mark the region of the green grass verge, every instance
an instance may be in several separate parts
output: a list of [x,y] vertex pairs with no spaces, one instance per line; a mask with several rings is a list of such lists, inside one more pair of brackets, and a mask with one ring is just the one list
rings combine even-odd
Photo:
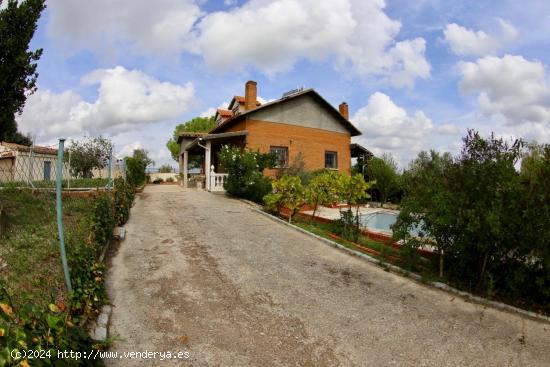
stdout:
[[[311,222],[298,218],[293,221],[294,225],[320,236],[331,240],[353,250],[360,251],[354,244],[348,241],[332,238],[334,237],[329,236],[327,232],[334,233],[334,225],[329,223],[324,223],[313,221]],[[390,246],[384,244],[373,240],[365,236],[360,236],[358,243],[363,246],[367,247],[386,255],[393,256],[399,256],[399,251]],[[385,261],[384,257],[377,256],[370,254],[369,255]]]
[[[83,179],[62,180],[62,188],[102,188],[106,186],[108,182],[108,178],[81,178]],[[55,188],[56,182],[55,180],[39,180],[31,182],[34,188]],[[0,187],[9,188],[22,188],[31,187],[27,182],[21,181],[15,181],[11,182],[0,182]]]
[[[55,200],[55,194],[50,192],[34,192],[27,190],[4,189],[0,191],[0,202],[5,213],[6,230],[0,237],[0,256],[4,265],[0,272],[0,278],[13,298],[14,304],[18,304],[26,300],[39,305],[46,306],[50,303],[58,301],[66,301],[67,295],[61,263],[56,217]],[[63,201],[63,209],[66,247],[70,248],[86,241],[91,230],[89,218],[91,198],[72,197]]]

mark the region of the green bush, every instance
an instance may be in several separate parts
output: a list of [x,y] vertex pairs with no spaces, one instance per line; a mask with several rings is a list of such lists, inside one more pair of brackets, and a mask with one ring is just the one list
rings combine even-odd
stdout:
[[271,179],[265,177],[262,173],[265,168],[272,168],[275,163],[275,157],[271,154],[264,154],[227,146],[223,146],[219,154],[220,161],[224,169],[229,174],[223,186],[228,194],[250,200],[256,202],[261,203],[264,196],[271,191]]
[[126,175],[126,179],[129,184],[135,187],[140,186],[145,184],[147,180],[146,170],[147,166],[154,163],[148,156],[148,152],[142,149],[136,149],[133,153],[132,157],[125,157]]
[[93,203],[91,217],[91,226],[93,238],[93,242],[99,252],[108,242],[112,235],[115,223],[113,212],[111,205],[111,200],[107,193],[97,197]]
[[[401,210],[394,228],[395,238],[410,242],[412,229],[418,229],[427,236],[440,255],[439,274],[447,278],[456,285],[465,289],[510,300],[519,300],[550,312],[550,219],[550,145],[531,147],[526,154],[523,141],[508,143],[493,136],[484,139],[476,132],[470,130],[465,138],[461,154],[455,158],[433,152],[420,154],[403,176],[405,194],[401,204]],[[522,156],[524,156],[520,173],[516,168]]]
[[[18,365],[23,366],[34,365],[47,366],[51,365],[60,366],[103,366],[103,362],[99,359],[95,360],[87,360],[83,358],[79,360],[58,358],[58,351],[68,351],[91,352],[99,347],[90,338],[85,329],[75,324],[70,314],[53,303],[45,310],[34,304],[28,303],[18,308],[12,308],[9,296],[2,286],[0,286],[0,366]],[[16,359],[17,355],[13,351],[21,353],[28,350],[39,351],[39,355],[34,358],[20,358]]]
[[350,207],[346,210],[340,211],[340,218],[335,221],[334,225],[336,234],[349,241],[358,242],[359,236],[361,235],[359,219],[359,215],[354,213]]
[[132,205],[134,200],[135,194],[134,188],[124,180],[120,178],[114,179],[114,219],[116,224],[120,226],[127,222]]
[[299,177],[295,176],[284,176],[273,182],[273,192],[264,196],[264,202],[269,210],[279,212],[284,208],[288,209],[290,211],[288,221],[291,222],[292,218],[304,203],[304,188]]

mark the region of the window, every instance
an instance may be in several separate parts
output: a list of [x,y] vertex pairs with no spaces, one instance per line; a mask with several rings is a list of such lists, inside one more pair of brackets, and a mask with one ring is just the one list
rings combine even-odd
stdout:
[[276,168],[284,168],[288,167],[288,147],[278,146],[271,146],[270,149],[270,153],[275,154],[276,158]]
[[331,151],[326,151],[325,154],[325,168],[328,169],[336,169],[338,168],[337,161],[337,152]]

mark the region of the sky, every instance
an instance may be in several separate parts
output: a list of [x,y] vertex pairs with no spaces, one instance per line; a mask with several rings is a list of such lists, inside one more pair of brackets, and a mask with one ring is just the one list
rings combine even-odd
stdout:
[[206,116],[229,102],[233,95],[243,95],[245,81],[258,81],[258,95],[265,100],[278,99],[285,92],[300,86],[313,88],[335,106],[344,101],[349,105],[350,119],[364,134],[352,139],[379,155],[390,152],[403,168],[422,150],[433,149],[457,154],[468,128],[510,139],[520,138],[550,143],[550,0],[473,0],[469,1],[425,0],[218,0],[116,0],[50,0],[41,18],[30,48],[44,48],[44,53],[38,64],[38,91],[28,98],[23,114],[16,117],[21,131],[32,135],[39,144],[55,144],[58,138],[77,139],[83,136],[106,136],[114,141],[118,157],[130,154],[134,148],[146,148],[157,166],[168,163],[176,167],[165,145],[176,125],[197,116]]

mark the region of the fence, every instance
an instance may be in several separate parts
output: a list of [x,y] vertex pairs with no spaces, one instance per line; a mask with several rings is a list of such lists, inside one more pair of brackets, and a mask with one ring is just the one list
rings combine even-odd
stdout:
[[[69,272],[71,257],[74,263],[84,251],[103,252],[96,244],[105,243],[112,237],[112,224],[120,221],[115,212],[120,206],[120,196],[118,192],[112,192],[115,178],[125,178],[124,161],[114,159],[112,151],[102,159],[103,168],[89,170],[86,179],[79,175],[71,156],[71,149],[61,139],[58,146],[24,146],[10,143],[0,142],[0,270],[6,279],[12,294],[17,294],[26,289],[42,288],[39,286],[28,287],[38,278],[44,285],[37,302],[50,298],[45,295],[53,289],[65,289],[71,292],[71,281]],[[51,294],[54,299],[66,297],[58,294]],[[26,268],[19,267],[24,261]]]
[[54,188],[58,172],[61,172],[62,180],[62,188],[67,189],[74,189],[107,187],[109,176],[113,179],[124,175],[124,161],[113,159],[113,154],[105,158],[104,167],[100,169],[94,168],[86,178],[77,175],[71,161],[71,150],[64,148],[62,165],[60,169],[58,163],[58,146],[24,146],[10,143],[0,142],[0,187]]
[[[59,349],[68,346],[81,353],[90,352],[97,344],[87,336],[86,325],[98,315],[102,307],[108,302],[105,286],[105,265],[103,260],[112,238],[125,232],[113,230],[128,220],[135,188],[126,181],[122,162],[114,160],[111,150],[102,161],[102,167],[92,172],[88,169],[83,179],[82,169],[77,169],[74,157],[78,157],[78,152],[71,157],[71,148],[67,149],[61,139],[58,146],[40,147],[28,147],[0,142],[0,330],[0,349],[6,351],[8,366],[19,362],[11,353],[27,346],[38,350]],[[50,364],[57,365],[57,358],[53,353]],[[88,155],[80,156],[85,162]]]

